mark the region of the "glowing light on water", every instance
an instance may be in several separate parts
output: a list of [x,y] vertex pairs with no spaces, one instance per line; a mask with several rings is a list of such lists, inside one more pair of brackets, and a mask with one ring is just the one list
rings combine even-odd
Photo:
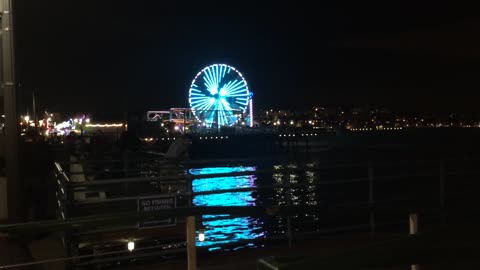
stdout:
[[[196,245],[202,247],[208,247],[210,251],[220,249],[222,245],[229,244],[233,244],[242,241],[236,248],[251,247],[255,246],[253,242],[247,242],[264,236],[263,224],[258,218],[244,217],[231,217],[228,215],[203,215],[202,220],[205,237],[204,241],[197,241]],[[255,175],[220,177],[201,179],[197,179],[193,181],[193,191],[196,192],[218,190],[240,188],[254,187],[256,178]],[[252,196],[252,190],[245,192],[231,192],[219,194],[199,195],[194,197],[193,203],[198,206],[255,206],[255,200]],[[199,175],[250,171],[254,172],[256,167],[213,167],[215,168],[192,169],[189,172],[194,175]]]

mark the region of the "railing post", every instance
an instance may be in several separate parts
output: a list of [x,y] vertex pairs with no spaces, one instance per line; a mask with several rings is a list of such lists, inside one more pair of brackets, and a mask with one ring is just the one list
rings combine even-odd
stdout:
[[188,270],[196,270],[197,268],[196,243],[195,245],[196,235],[195,221],[195,217],[193,216],[187,216],[186,221],[187,249],[187,258]]
[[409,216],[409,233],[410,235],[414,235],[418,233],[418,217],[417,213],[410,213]]
[[442,223],[446,223],[445,208],[445,188],[446,174],[445,161],[441,159],[440,163],[440,167],[439,176],[440,176],[439,181],[439,198],[440,202],[441,218]]
[[[287,206],[291,206],[292,205],[291,192],[291,186],[290,171],[287,166],[286,173],[286,184],[287,188],[286,193]],[[293,238],[292,231],[291,217],[289,214],[287,217],[287,233],[288,245],[290,249],[292,246],[292,236]]]
[[125,150],[122,155],[123,166],[124,176],[128,178],[129,174],[129,165],[128,152]]
[[[188,270],[197,270],[196,242],[196,238],[195,217],[193,216],[186,216],[186,228],[187,256],[187,260]],[[192,182],[193,180],[187,168],[187,194],[189,194],[188,206],[192,208],[193,196],[193,191]]]
[[370,161],[368,164],[368,169],[369,189],[369,199],[370,215],[369,219],[370,229],[370,233],[372,237],[375,233],[375,213],[373,207],[374,209],[374,178],[373,165]]
[[[409,234],[412,235],[416,235],[418,232],[418,217],[417,213],[410,213],[409,216]],[[420,268],[421,267],[417,264],[412,264],[411,266],[411,270],[419,270]]]
[[[122,155],[123,171],[123,173],[124,177],[128,178],[129,174],[128,153],[126,149],[125,149]],[[129,185],[128,183],[124,183],[123,186],[123,191],[127,196],[129,189]]]

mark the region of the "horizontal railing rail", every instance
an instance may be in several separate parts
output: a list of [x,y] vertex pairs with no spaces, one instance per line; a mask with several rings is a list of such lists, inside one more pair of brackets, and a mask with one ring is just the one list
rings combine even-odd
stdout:
[[[14,234],[24,234],[54,231],[81,226],[104,224],[112,224],[122,221],[145,221],[143,220],[171,217],[179,217],[209,215],[218,215],[227,214],[238,217],[245,216],[289,216],[308,213],[343,215],[347,213],[357,213],[361,211],[367,212],[371,210],[375,210],[380,212],[403,211],[406,213],[411,212],[422,212],[422,209],[435,210],[441,210],[437,205],[433,205],[428,201],[401,201],[401,203],[393,201],[389,204],[373,206],[367,203],[354,203],[332,205],[310,206],[306,205],[298,206],[277,205],[268,207],[264,206],[213,206],[187,207],[163,209],[156,209],[149,212],[145,212],[133,211],[109,214],[70,218],[65,220],[52,220],[2,225],[0,225],[0,232]],[[478,213],[480,211],[469,209],[460,211],[471,213]]]
[[159,176],[157,177],[136,177],[119,179],[97,180],[81,182],[77,182],[69,184],[69,186],[74,187],[102,186],[107,185],[113,185],[129,183],[155,182],[166,182],[173,181],[171,182],[180,181],[185,181],[186,177],[170,176]]

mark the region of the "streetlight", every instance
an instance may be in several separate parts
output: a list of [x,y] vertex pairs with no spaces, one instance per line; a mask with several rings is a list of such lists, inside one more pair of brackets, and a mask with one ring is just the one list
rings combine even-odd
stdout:
[[128,250],[131,252],[135,249],[135,242],[131,240],[130,240],[127,245]]
[[199,229],[199,231],[198,238],[200,242],[203,242],[205,239],[205,232],[203,228]]

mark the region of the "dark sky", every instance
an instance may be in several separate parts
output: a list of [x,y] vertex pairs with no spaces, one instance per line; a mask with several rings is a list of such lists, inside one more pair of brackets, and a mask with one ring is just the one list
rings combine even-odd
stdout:
[[126,1],[96,0],[76,1],[54,0],[18,0],[16,3],[18,74],[23,89],[36,91],[40,104],[53,110],[121,111],[126,105],[129,110],[163,109],[187,106],[188,89],[195,74],[205,66],[214,63],[225,63],[236,67],[243,73],[255,95],[255,104],[260,107],[302,107],[320,104],[381,104],[403,111],[446,112],[456,111],[480,112],[478,104],[480,81],[480,18],[474,16],[477,9],[463,5],[453,6],[438,2],[409,1],[368,4],[363,1],[342,5],[335,1],[328,3],[290,1],[286,3],[275,1]]

